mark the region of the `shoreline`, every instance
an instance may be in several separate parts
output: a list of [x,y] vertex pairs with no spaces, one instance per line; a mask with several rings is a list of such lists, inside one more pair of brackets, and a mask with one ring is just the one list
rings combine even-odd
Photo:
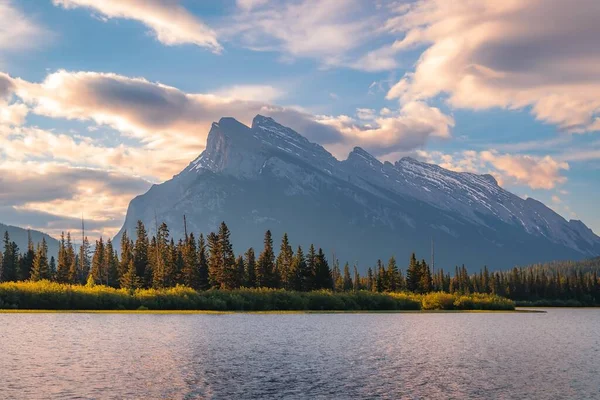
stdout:
[[548,311],[540,310],[521,309],[511,310],[298,310],[276,311],[224,311],[202,310],[51,310],[23,309],[0,309],[0,314],[106,314],[148,314],[213,315],[250,314],[451,314],[474,313],[546,313]]

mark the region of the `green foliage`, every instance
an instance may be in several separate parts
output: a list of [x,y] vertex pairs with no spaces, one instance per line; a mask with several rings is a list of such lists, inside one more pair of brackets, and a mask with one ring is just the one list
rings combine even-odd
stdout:
[[[232,290],[219,290],[197,291],[191,288],[179,285],[174,287],[161,289],[118,289],[103,285],[95,285],[92,278],[90,286],[62,284],[45,280],[0,283],[0,303],[6,308],[29,309],[86,310],[117,310],[122,309],[133,310],[143,308],[151,310],[205,310],[228,311],[272,311],[301,310],[334,311],[422,310],[507,310],[514,309],[514,305],[511,301],[492,295],[480,294],[464,295],[441,293],[432,293],[425,295],[401,292],[375,293],[366,291],[346,292],[334,292],[327,290],[308,292],[287,291],[282,289],[252,288],[243,288]],[[129,270],[132,274],[136,270],[131,261]]]

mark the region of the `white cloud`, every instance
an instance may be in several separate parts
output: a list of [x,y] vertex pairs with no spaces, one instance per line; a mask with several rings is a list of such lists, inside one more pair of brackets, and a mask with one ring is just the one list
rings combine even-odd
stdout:
[[157,40],[166,45],[192,44],[209,49],[216,53],[222,52],[222,48],[215,32],[198,18],[179,5],[177,0],[104,0],[100,1],[92,0],[53,0],[54,5],[63,7],[67,9],[82,7],[91,9],[107,18],[119,18],[135,20],[139,21],[151,29]]
[[265,5],[270,1],[268,0],[237,0],[236,3],[238,7],[242,9],[247,11],[264,6]]
[[399,51],[421,47],[425,48],[416,65],[414,72],[406,75],[388,92],[388,98],[397,98],[404,102],[430,99],[441,94],[447,95],[449,104],[457,108],[480,109],[499,107],[510,109],[522,109],[528,107],[537,119],[556,125],[568,132],[586,132],[600,129],[600,71],[597,67],[600,63],[600,47],[597,40],[600,35],[600,11],[595,0],[581,0],[576,3],[560,0],[501,1],[491,0],[463,0],[459,1],[430,0],[417,2],[404,8],[404,14],[388,19],[387,28],[403,34],[404,38],[392,46]]
[[212,93],[216,96],[238,100],[249,101],[272,102],[282,97],[284,93],[279,89],[269,85],[236,85],[232,86],[226,87],[217,90]]
[[516,155],[501,153],[496,150],[474,151],[472,149],[452,154],[445,154],[438,152],[420,152],[419,156],[429,162],[435,163],[444,168],[460,172],[487,173],[495,177],[500,185],[525,185],[533,189],[551,190],[564,183],[568,180],[562,173],[570,168],[567,162],[558,160],[551,156],[538,156],[526,154],[520,154]]
[[237,1],[242,7],[242,11],[226,20],[225,25],[220,31],[222,35],[231,39],[239,39],[247,48],[263,51],[278,51],[284,53],[284,59],[288,60],[300,57],[317,59],[324,66],[343,66],[370,71],[388,70],[397,66],[390,51],[386,49],[371,51],[367,48],[369,40],[386,34],[381,28],[385,18],[385,13],[375,7],[373,3],[359,0],[314,0],[288,1],[276,0],[268,2],[268,6],[260,7],[266,2],[258,0]]
[[46,32],[28,16],[16,8],[14,2],[10,0],[0,0],[0,50],[9,51],[20,50],[34,46]]

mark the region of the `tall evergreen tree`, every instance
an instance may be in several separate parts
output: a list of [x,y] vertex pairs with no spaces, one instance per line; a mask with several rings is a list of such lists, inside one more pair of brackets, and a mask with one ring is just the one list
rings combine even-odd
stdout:
[[257,287],[256,270],[256,264],[255,253],[253,248],[249,248],[245,254],[245,258],[244,262],[246,270],[245,277],[246,275],[246,286],[252,288]]
[[141,286],[146,288],[151,286],[151,281],[152,273],[149,260],[149,241],[146,229],[142,221],[138,220],[136,228],[136,238],[133,250],[133,259],[136,270],[136,274],[140,279]]
[[421,272],[419,264],[416,258],[415,253],[412,253],[407,271],[406,281],[407,289],[408,290],[413,292],[418,291],[419,287],[419,283],[421,279],[420,272]]
[[0,275],[0,281],[13,281],[17,280],[17,277],[19,265],[19,252],[18,247],[15,242],[11,242],[8,232],[5,232],[4,239],[4,251],[2,259],[2,267]]
[[333,289],[333,281],[331,271],[325,256],[322,249],[320,247],[317,256],[316,266],[315,271],[315,289],[326,289],[330,290]]
[[280,251],[277,257],[276,266],[276,280],[280,283],[282,288],[290,290],[291,286],[291,271],[291,267],[293,256],[293,251],[289,241],[287,233],[284,233],[281,244]]
[[344,267],[343,274],[343,288],[342,286],[343,291],[352,291],[353,289],[353,282],[352,277],[350,273],[350,268],[348,263],[346,263]]
[[119,278],[118,274],[119,262],[118,257],[114,249],[112,244],[112,240],[109,238],[106,243],[105,248],[105,255],[106,269],[105,267],[106,274],[105,281],[108,286],[115,287],[119,287]]
[[395,258],[392,256],[388,262],[387,275],[388,273],[388,285],[387,290],[393,292],[401,290],[402,288],[401,274],[397,266]]
[[198,261],[198,286],[200,290],[208,290],[210,287],[209,276],[209,272],[208,261],[206,251],[206,245],[205,240],[203,234],[200,234],[198,246],[198,255],[197,259]]
[[304,255],[302,248],[299,245],[296,252],[293,257],[291,266],[290,271],[290,289],[297,291],[302,291],[306,290],[305,284],[306,270],[307,268]]
[[50,279],[50,270],[48,256],[48,249],[47,244],[44,237],[42,238],[42,242],[38,245],[35,256],[31,273],[31,281],[37,281],[46,279]]
[[273,242],[270,230],[267,230],[265,234],[264,243],[264,248],[259,256],[256,267],[256,279],[257,287],[271,287],[273,283],[274,267],[275,257],[273,249]]
[[58,258],[56,276],[56,281],[60,283],[67,283],[69,280],[69,271],[70,265],[67,254],[66,248],[66,244],[64,232],[62,232],[59,242]]
[[309,251],[306,257],[306,266],[305,270],[304,283],[305,291],[311,291],[317,289],[316,275],[317,271],[317,254],[315,248],[313,244],[310,245]]
[[209,255],[208,260],[209,282],[210,287],[214,287],[216,288],[220,287],[220,276],[222,275],[221,266],[221,253],[220,246],[219,235],[213,232],[212,232],[207,236]]
[[133,258],[130,258],[128,267],[126,272],[121,276],[120,280],[120,284],[121,288],[132,290],[139,288],[141,284],[141,280],[137,275],[137,271],[134,263]]
[[200,288],[200,278],[199,273],[200,271],[198,259],[198,251],[193,233],[190,233],[184,242],[182,250],[183,266],[181,273],[181,282],[185,285],[194,289],[199,290]]
[[236,262],[230,238],[230,232],[225,222],[222,222],[220,226],[218,238],[220,255],[217,280],[220,288],[223,289],[231,289],[236,287],[237,280],[236,277],[237,273]]
[[107,274],[106,271],[107,265],[105,248],[103,239],[101,236],[100,239],[96,241],[95,251],[92,257],[92,262],[90,274],[94,283],[95,284],[100,285],[107,284],[106,279]]

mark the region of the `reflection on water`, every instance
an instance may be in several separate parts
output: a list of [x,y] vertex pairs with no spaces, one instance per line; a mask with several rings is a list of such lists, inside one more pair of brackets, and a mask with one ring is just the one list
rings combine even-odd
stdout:
[[331,398],[335,399],[384,398],[498,398],[581,399],[600,398],[600,310],[576,310],[556,309],[544,314],[430,314],[246,315],[13,314],[0,314],[0,397],[10,399],[130,398],[217,399],[246,398]]

